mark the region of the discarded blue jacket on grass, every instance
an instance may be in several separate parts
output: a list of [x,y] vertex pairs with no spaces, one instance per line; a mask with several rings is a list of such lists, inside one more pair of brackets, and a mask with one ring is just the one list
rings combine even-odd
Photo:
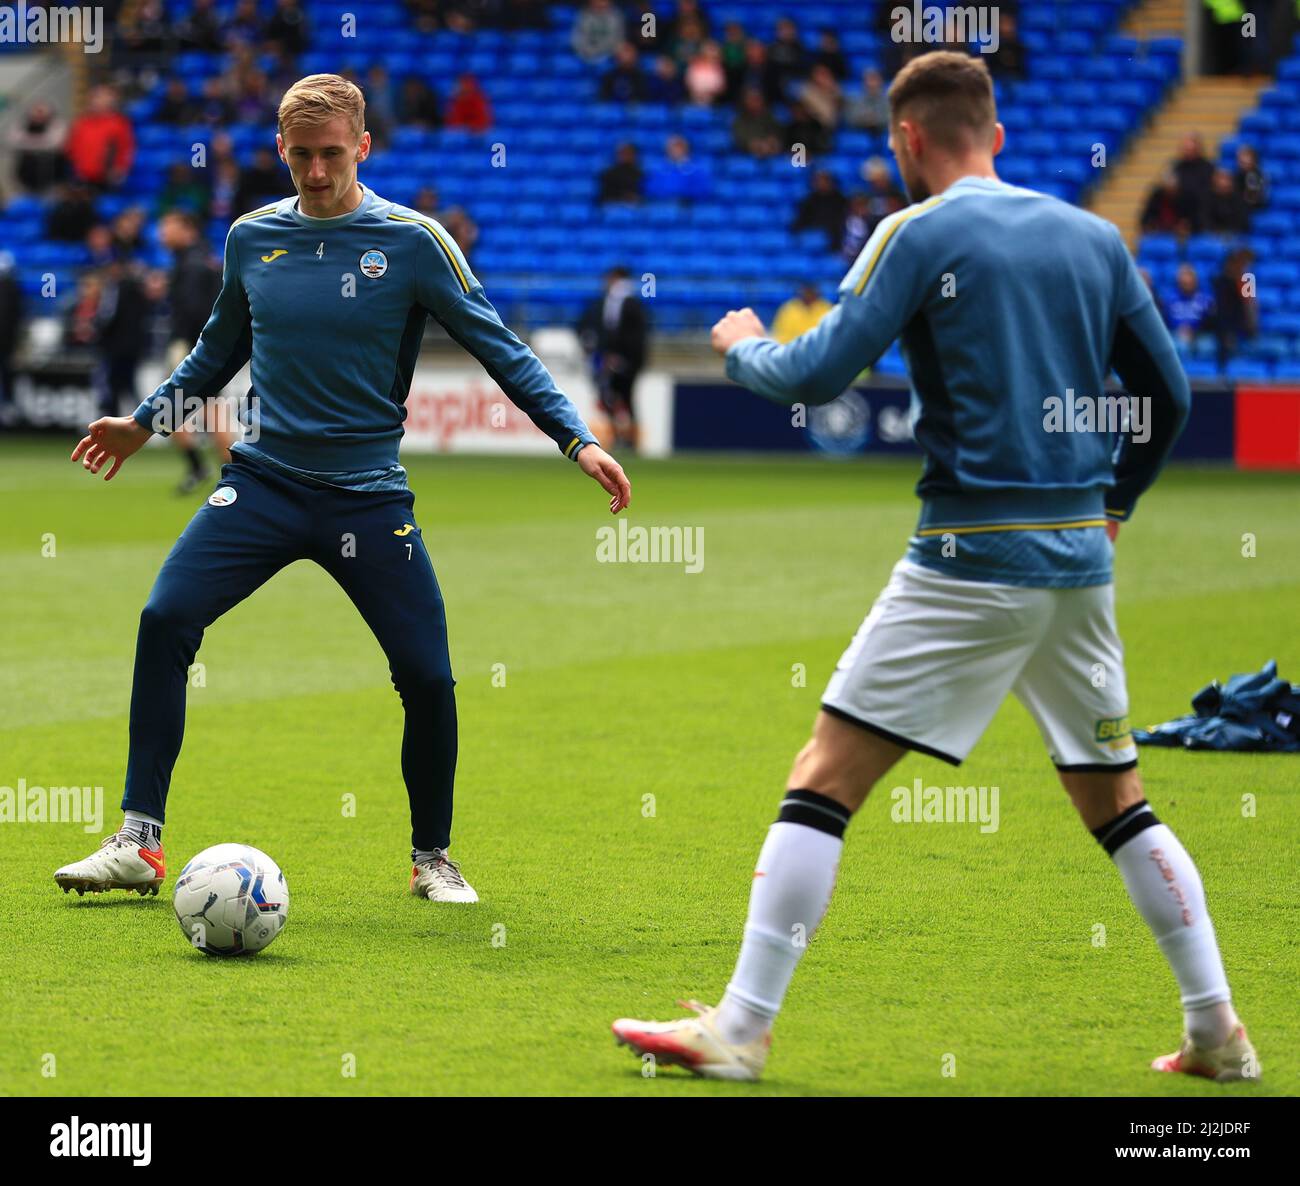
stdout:
[[1134,739],[1139,745],[1180,746],[1190,749],[1226,751],[1300,752],[1300,686],[1294,686],[1277,676],[1276,660],[1270,660],[1258,673],[1232,675],[1225,686],[1214,681],[1196,694],[1192,701],[1194,713],[1154,726],[1149,730],[1134,730]]

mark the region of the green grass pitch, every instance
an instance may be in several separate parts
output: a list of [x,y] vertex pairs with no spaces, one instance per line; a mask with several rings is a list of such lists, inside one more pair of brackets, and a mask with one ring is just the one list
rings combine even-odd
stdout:
[[[1001,788],[1001,829],[891,823],[887,786],[955,780],[941,762],[908,756],[850,827],[836,898],[795,979],[762,1085],[705,1083],[668,1069],[651,1080],[607,1032],[614,1016],[676,1016],[675,997],[717,1000],[733,966],[755,857],[830,670],[899,556],[915,515],[915,463],[710,458],[632,463],[634,524],[703,527],[705,567],[596,563],[596,529],[610,521],[597,488],[561,460],[411,459],[418,515],[447,601],[462,728],[454,852],[483,899],[477,907],[436,906],[407,895],[409,819],[397,761],[402,716],[379,649],[339,589],[308,563],[293,566],[209,629],[168,810],[169,879],[160,897],[62,895],[50,874],[99,843],[76,823],[0,825],[5,1022],[0,1042],[2,1094],[382,1093],[841,1094],[1295,1094],[1300,1064],[1295,886],[1300,757],[1143,752],[1149,799],[1199,862],[1240,1011],[1262,1056],[1264,1081],[1227,1088],[1147,1071],[1149,1059],[1174,1047],[1181,1027],[1175,984],[1109,862],[1073,815],[1025,711],[1008,701],[959,778]],[[71,440],[5,446],[0,474],[0,581],[5,609],[0,785],[103,785],[106,829],[117,825],[136,622],[156,571],[196,503],[171,495],[180,465],[165,449],[146,450],[108,487],[65,461]],[[1202,683],[1278,658],[1283,675],[1300,680],[1300,478],[1176,467],[1148,495],[1118,541],[1117,577],[1134,721],[1143,725],[1181,713]],[[261,846],[282,864],[293,892],[289,925],[271,949],[250,961],[209,960],[185,944],[169,904],[176,871],[196,850],[231,839]]]

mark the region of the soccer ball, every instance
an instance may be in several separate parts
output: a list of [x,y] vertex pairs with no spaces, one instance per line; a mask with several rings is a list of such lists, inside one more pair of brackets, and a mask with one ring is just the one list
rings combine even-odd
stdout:
[[184,866],[174,888],[173,904],[177,920],[189,943],[212,956],[251,955],[267,947],[285,926],[289,903],[288,885],[281,870],[264,852],[247,845],[228,843],[206,848]]

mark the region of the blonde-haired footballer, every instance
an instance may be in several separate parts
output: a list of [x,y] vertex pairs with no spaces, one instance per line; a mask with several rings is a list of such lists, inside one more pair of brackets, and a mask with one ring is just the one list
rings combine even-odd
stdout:
[[[914,205],[882,220],[841,285],[838,303],[815,328],[783,346],[768,339],[752,310],[731,311],[712,330],[729,378],[779,402],[825,403],[835,398],[900,335],[912,383],[914,435],[925,454],[920,522],[908,549],[831,676],[810,741],[796,757],[778,815],[759,854],[739,961],[717,1009],[691,1002],[699,1016],[663,1023],[621,1019],[612,1025],[619,1042],[709,1077],[756,1080],[765,1065],[772,1027],[803,951],[830,902],[846,826],[875,783],[910,749],[959,765],[1012,691],[1033,717],[1081,820],[1117,865],[1133,903],[1149,926],[1181,989],[1185,1034],[1178,1052],[1154,1060],[1154,1069],[1229,1080],[1258,1075],[1257,1060],[1234,1010],[1199,875],[1188,853],[1145,800],[1128,720],[1123,654],[1113,615],[1112,539],[1165,460],[1188,414],[1190,396],[1174,347],[1114,226],[1061,201],[998,181],[992,161],[1004,142],[986,66],[963,53],[935,52],[916,58],[897,75],[890,90],[891,146]],[[1045,401],[1073,393],[1098,399],[1112,366],[1131,394],[1149,402],[1149,422],[1123,440],[1116,460],[1108,432],[1051,431]]]
[[441,902],[475,902],[478,896],[449,856],[458,726],[443,602],[398,454],[407,398],[427,319],[435,318],[575,465],[608,491],[612,514],[629,505],[630,486],[619,464],[604,451],[536,355],[503,324],[450,235],[435,221],[383,198],[357,181],[358,166],[371,151],[361,90],[338,75],[311,75],[294,84],[280,102],[277,145],[297,193],[235,219],[226,240],[223,286],[196,347],[131,417],[97,419],[71,456],[109,479],[156,432],[169,433],[184,423],[186,402],[218,393],[250,358],[258,435],[234,443],[219,485],[186,528],[158,576],[139,623],[122,825],[95,853],[53,874],[64,890],[156,892],[165,875],[161,835],[168,789],[183,735],[187,672],[208,626],[287,565],[303,558],[317,563],[344,589],[380,642],[406,716],[400,759],[412,817],[412,894]]

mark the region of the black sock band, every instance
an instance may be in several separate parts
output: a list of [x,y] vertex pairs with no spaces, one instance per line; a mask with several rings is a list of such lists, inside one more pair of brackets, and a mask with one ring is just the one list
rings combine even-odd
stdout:
[[1113,855],[1116,850],[1143,830],[1158,825],[1160,822],[1145,799],[1128,808],[1112,820],[1091,831],[1093,835],[1109,855]]
[[849,809],[831,798],[809,790],[799,789],[786,791],[780,806],[777,821],[801,824],[842,839],[851,815]]

